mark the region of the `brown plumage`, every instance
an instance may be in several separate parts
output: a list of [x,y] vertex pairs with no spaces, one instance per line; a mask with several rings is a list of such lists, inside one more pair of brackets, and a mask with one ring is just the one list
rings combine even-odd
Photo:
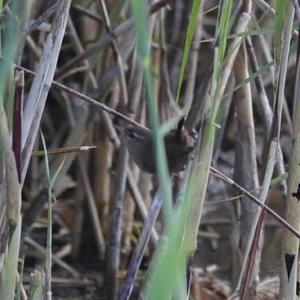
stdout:
[[[170,173],[175,173],[183,170],[190,159],[195,145],[195,140],[184,127],[184,119],[180,120],[176,129],[172,130],[166,135],[164,139],[167,157],[168,166]],[[131,158],[143,171],[154,174],[156,170],[154,153],[152,143],[152,135],[151,131],[138,127],[128,127],[123,130],[123,136],[124,142],[128,149]]]

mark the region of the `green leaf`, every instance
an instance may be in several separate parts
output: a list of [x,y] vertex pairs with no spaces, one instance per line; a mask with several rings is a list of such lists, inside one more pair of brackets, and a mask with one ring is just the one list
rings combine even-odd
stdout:
[[227,41],[229,33],[230,27],[230,23],[232,7],[232,0],[225,0],[222,6],[221,13],[219,31],[219,35],[218,56],[218,63],[216,71],[216,75],[218,79],[219,79],[221,75],[221,71],[225,56],[226,49],[227,45]]
[[149,58],[149,34],[147,28],[148,16],[147,18],[144,1],[140,0],[132,0],[131,3],[133,14],[134,21],[135,25],[135,29],[137,34],[137,52],[143,61],[144,60]]
[[194,0],[190,17],[187,32],[184,49],[183,56],[180,68],[179,79],[177,90],[176,99],[176,103],[178,103],[182,85],[183,81],[184,74],[190,51],[192,40],[197,24],[197,20],[199,12],[199,10],[201,6],[201,0]]
[[232,89],[227,92],[223,97],[224,98],[232,94],[244,85],[250,82],[253,82],[255,79],[256,78],[264,74],[271,69],[271,68],[274,64],[274,61],[272,61],[260,67],[258,71],[255,72],[250,74],[249,77],[242,81]]
[[154,103],[152,69],[151,71],[149,44],[150,37],[146,26],[148,18],[145,12],[145,1],[139,0],[131,0],[134,24],[137,34],[137,52],[143,66],[144,72],[144,81],[146,93],[146,98],[151,127],[152,128],[155,154],[158,178],[159,180],[161,193],[164,200],[163,211],[166,218],[165,222],[167,223],[170,218],[172,209],[172,196],[170,176],[168,172],[165,148],[164,142],[159,132],[159,123],[157,110]]
[[279,62],[281,53],[282,43],[282,32],[284,25],[289,2],[289,0],[276,0],[275,5],[276,14],[275,17],[275,23],[274,44],[275,64],[276,66],[278,62]]
[[60,172],[64,164],[65,160],[66,159],[63,159],[56,171],[54,175],[52,177],[50,183],[50,188],[52,189]]
[[48,182],[49,185],[51,180],[50,176],[49,163],[48,158],[46,145],[44,136],[42,132],[43,131],[40,131],[42,143],[45,154],[45,164],[46,174]]

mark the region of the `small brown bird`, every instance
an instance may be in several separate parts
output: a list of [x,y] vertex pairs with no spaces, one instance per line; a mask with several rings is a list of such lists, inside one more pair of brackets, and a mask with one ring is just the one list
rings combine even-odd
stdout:
[[[169,172],[174,173],[181,171],[185,168],[187,163],[191,158],[195,144],[195,140],[184,127],[184,118],[180,120],[176,129],[170,131],[164,138]],[[131,158],[139,167],[143,171],[154,174],[156,170],[154,153],[152,143],[152,132],[149,130],[134,126],[132,127],[128,127],[123,130],[123,140],[128,149]]]

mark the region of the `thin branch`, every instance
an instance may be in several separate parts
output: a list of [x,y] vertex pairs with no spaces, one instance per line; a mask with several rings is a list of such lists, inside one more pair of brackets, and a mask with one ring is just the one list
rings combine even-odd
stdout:
[[[96,52],[99,52],[102,48],[106,46],[114,39],[119,36],[123,34],[127,31],[132,28],[133,24],[133,21],[134,20],[130,19],[125,21],[116,27],[111,33],[106,35],[93,45],[87,49],[82,53],[78,55],[63,66],[60,69],[56,75],[59,76],[71,68],[76,64],[85,58],[89,57],[90,56]],[[170,0],[161,0],[152,4],[149,9],[149,13],[152,14],[156,12],[163,7],[166,6],[169,1]]]
[[[96,100],[77,91],[73,89],[68,87],[65,85],[53,80],[51,85],[55,86],[64,91],[79,98],[79,99],[83,100],[98,109],[106,112],[113,115],[118,118],[134,126],[137,126],[146,129],[148,128],[146,128],[137,122],[123,114]],[[21,66],[15,66],[15,67],[31,75],[36,76],[36,73],[28,69]]]
[[161,208],[162,204],[162,198],[160,193],[158,192],[153,201],[149,210],[147,218],[144,225],[143,230],[141,234],[137,245],[135,249],[128,267],[128,269],[124,283],[124,285],[121,291],[118,300],[128,300],[131,294],[133,288],[134,282],[138,272],[140,265],[150,237],[150,234],[152,230]]
[[[69,147],[61,148],[57,149],[47,150],[47,155],[59,155],[69,153],[86,151],[97,148],[96,146],[72,146],[74,147]],[[33,151],[32,153],[32,157],[41,157],[45,155],[45,151],[41,150],[42,151]]]
[[44,21],[54,14],[58,7],[58,4],[62,1],[58,0],[55,3],[47,9],[43,14],[39,16],[36,20],[32,21],[26,29],[26,30],[25,34],[28,35],[33,31],[39,27]]
[[300,233],[282,218],[274,211],[249,192],[223,173],[213,167],[210,167],[210,170],[213,175],[225,182],[229,184],[239,191],[239,192],[244,194],[245,196],[258,205],[264,210],[268,212],[271,215],[289,231],[299,239],[300,239]]
[[51,83],[53,79],[64,34],[70,7],[71,1],[67,0],[68,1],[61,1],[56,11],[56,15],[53,21],[52,31],[48,35],[41,59],[37,75],[34,79],[25,105],[22,132],[22,154],[23,164],[21,182],[23,184],[31,156],[31,154],[37,134]]

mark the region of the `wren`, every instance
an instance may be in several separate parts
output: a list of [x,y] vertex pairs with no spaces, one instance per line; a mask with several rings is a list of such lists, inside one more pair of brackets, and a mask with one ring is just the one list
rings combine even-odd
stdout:
[[[156,171],[153,144],[152,131],[135,126],[124,128],[123,133],[123,139],[125,144],[128,149],[131,159],[138,165],[140,169],[148,173],[154,174]],[[175,173],[184,170],[188,162],[192,156],[192,152],[195,146],[195,138],[184,128],[184,118],[179,121],[177,128],[172,130],[165,136],[164,140],[166,152],[168,167],[170,173]]]

